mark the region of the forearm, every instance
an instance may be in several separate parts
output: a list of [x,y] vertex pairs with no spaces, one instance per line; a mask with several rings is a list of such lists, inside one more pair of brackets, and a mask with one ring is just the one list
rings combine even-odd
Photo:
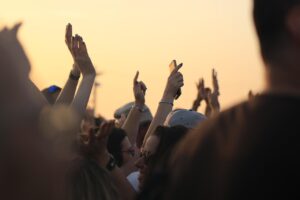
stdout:
[[78,80],[74,79],[73,80],[70,76],[67,81],[58,98],[56,101],[56,104],[64,104],[68,105],[71,104],[74,98],[74,97],[78,83]]
[[136,139],[139,127],[139,124],[142,113],[140,113],[142,112],[138,109],[143,107],[144,106],[140,106],[136,105],[132,107],[127,117],[125,122],[122,127],[122,129],[126,132],[130,142],[131,142],[132,145],[135,145],[136,143]]
[[[135,198],[136,194],[134,190],[128,181],[122,170],[116,166],[110,171],[109,172],[114,183],[122,200],[132,200]],[[98,157],[97,161],[100,166],[104,168],[106,168],[106,166],[110,159],[108,154],[106,153]]]
[[208,118],[209,117],[212,115],[212,107],[210,103],[206,100],[205,102],[206,102],[205,114]]
[[174,97],[163,97],[161,101],[158,106],[156,113],[152,121],[144,138],[144,143],[143,141],[144,145],[148,137],[150,137],[155,131],[158,126],[162,126],[164,123],[168,115],[172,110],[173,107]]
[[73,109],[77,111],[80,116],[84,116],[86,109],[90,96],[94,83],[96,75],[95,74],[92,74],[84,76],[81,82],[77,92],[72,103],[72,105]]
[[193,104],[192,109],[193,111],[197,111],[201,104],[202,99],[197,97],[194,101]]

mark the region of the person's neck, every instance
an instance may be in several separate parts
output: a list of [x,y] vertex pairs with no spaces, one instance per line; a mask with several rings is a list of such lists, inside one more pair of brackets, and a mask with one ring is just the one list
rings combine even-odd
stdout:
[[267,93],[285,95],[293,96],[297,96],[300,97],[300,64],[295,64],[298,62],[293,62],[295,63],[290,63],[286,65],[278,66],[267,66],[266,76],[267,78]]

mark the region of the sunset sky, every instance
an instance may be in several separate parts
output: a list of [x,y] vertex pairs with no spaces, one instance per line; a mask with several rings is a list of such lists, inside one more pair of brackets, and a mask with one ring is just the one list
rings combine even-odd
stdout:
[[221,92],[220,101],[223,109],[246,99],[249,89],[259,93],[264,87],[264,80],[263,67],[251,15],[252,5],[252,0],[107,0],[12,0],[6,1],[2,0],[0,10],[0,28],[5,25],[12,26],[15,22],[24,21],[23,27],[20,32],[20,37],[31,60],[32,66],[31,76],[33,80],[40,89],[53,84],[63,86],[68,77],[72,64],[72,59],[64,43],[64,35],[66,23],[72,23],[74,32],[82,35],[86,42],[89,52],[98,72],[104,73],[96,80],[102,84],[98,91],[98,107],[97,112],[108,118],[112,118],[115,108],[133,100],[132,81],[136,71],[140,70],[140,79],[146,83],[148,88],[146,102],[154,113],[163,92],[169,72],[168,66],[173,58],[185,64],[181,70],[185,79],[182,98],[175,102],[175,107],[190,108],[196,95],[195,81],[204,76],[207,85],[211,86],[211,71],[213,67],[217,70]]

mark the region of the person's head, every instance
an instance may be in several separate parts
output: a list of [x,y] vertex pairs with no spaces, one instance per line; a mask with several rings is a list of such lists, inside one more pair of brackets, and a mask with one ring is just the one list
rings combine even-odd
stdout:
[[118,166],[120,167],[130,161],[135,154],[135,150],[132,146],[127,136],[125,131],[123,129],[115,128],[114,128],[108,138],[107,145],[107,149],[110,154],[112,154],[116,161]]
[[172,127],[180,125],[185,127],[189,129],[193,129],[194,128],[202,122],[207,119],[205,115],[202,114],[195,111],[183,109],[176,109],[169,113],[164,123],[164,125],[168,127]]
[[55,85],[53,85],[49,87],[42,90],[42,93],[45,97],[49,103],[49,104],[54,105],[62,89],[59,87]]
[[101,199],[106,200],[115,199],[119,199],[117,191],[114,185],[108,172],[101,167],[94,161],[89,159],[81,158],[76,158],[73,162],[71,167],[68,172],[67,177],[68,183],[67,187],[68,189],[69,199],[76,200],[97,200]]
[[300,0],[254,0],[254,9],[253,11],[254,21],[260,44],[262,55],[266,63],[273,65],[286,64],[286,56],[291,54],[294,50],[299,51],[300,47]]
[[174,147],[181,138],[188,132],[188,128],[182,126],[178,126],[170,127],[158,126],[154,134],[147,139],[145,144],[141,152],[140,158],[137,160],[136,165],[140,172],[139,183],[139,187],[142,188],[145,182],[153,172],[154,168],[159,167],[157,166],[164,167]]
[[[131,109],[134,105],[134,102],[130,102],[117,109],[114,113],[114,118],[116,119],[120,119],[123,114],[126,118],[127,117]],[[152,114],[148,106],[146,105],[144,105],[144,110],[142,114],[140,119],[140,123],[143,123],[147,121],[151,121],[153,118]]]

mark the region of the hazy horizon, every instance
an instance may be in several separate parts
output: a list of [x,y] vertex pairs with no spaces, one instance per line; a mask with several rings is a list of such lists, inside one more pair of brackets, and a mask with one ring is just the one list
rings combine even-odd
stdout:
[[89,53],[98,72],[104,73],[96,80],[102,84],[98,91],[97,99],[98,107],[97,112],[108,118],[112,118],[114,110],[129,101],[133,101],[132,86],[132,80],[136,71],[140,70],[140,77],[147,85],[146,103],[151,109],[154,114],[166,83],[169,72],[168,66],[172,58],[184,63],[182,70],[185,80],[182,97],[175,103],[175,107],[190,108],[196,95],[195,83],[203,76],[207,85],[211,87],[211,69],[215,68],[218,73],[221,94],[220,101],[223,109],[246,99],[250,89],[256,92],[262,91],[264,85],[263,65],[261,59],[256,36],[252,20],[252,0],[212,0],[208,1],[200,0],[191,0],[187,1],[173,0],[158,1],[132,0],[127,1],[117,0],[88,0],[84,2],[77,0],[49,0],[45,1],[31,0],[18,1],[12,0],[1,4],[0,27],[6,25],[10,26],[14,23],[20,21],[24,22],[19,36],[26,49],[31,61],[32,67],[31,77],[40,89],[55,84],[62,87],[67,79],[72,66],[72,59],[64,42],[65,25],[72,22],[74,33],[79,33],[85,39]]

